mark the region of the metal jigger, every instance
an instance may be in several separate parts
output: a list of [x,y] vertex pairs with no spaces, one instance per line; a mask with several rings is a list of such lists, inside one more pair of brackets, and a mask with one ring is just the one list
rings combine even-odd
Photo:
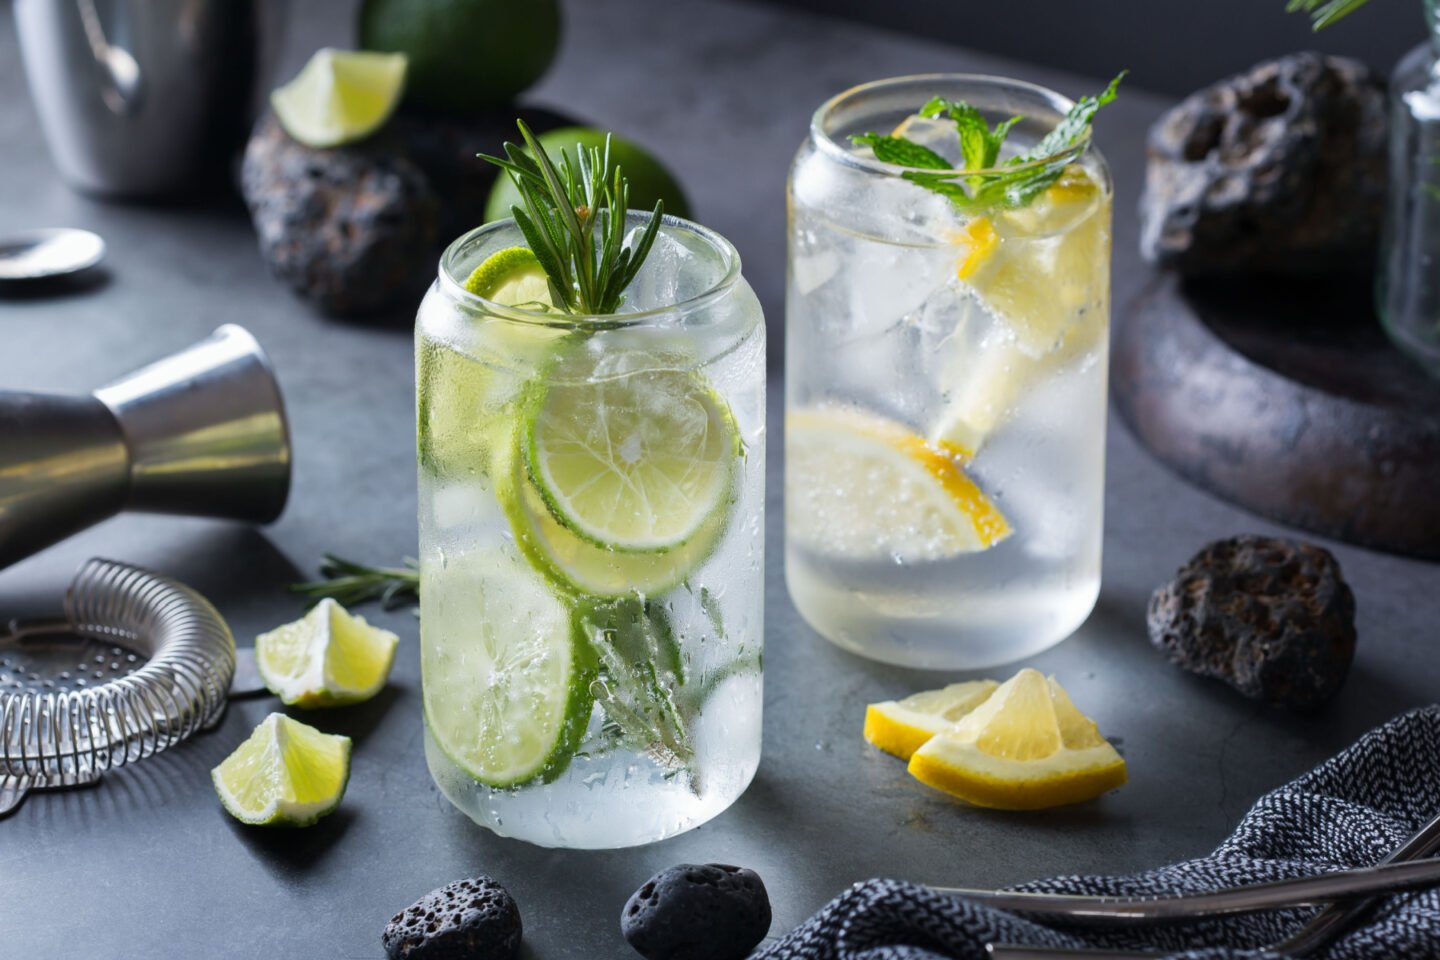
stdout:
[[278,518],[287,499],[291,469],[291,453],[283,401],[268,361],[255,339],[240,326],[224,325],[207,339],[83,396],[0,391],[0,569],[124,510],[193,515],[266,523]]

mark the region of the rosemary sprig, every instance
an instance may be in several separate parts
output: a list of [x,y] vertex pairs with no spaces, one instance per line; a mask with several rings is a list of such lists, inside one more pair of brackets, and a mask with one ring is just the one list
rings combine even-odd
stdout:
[[518,228],[548,276],[552,301],[570,314],[595,316],[615,313],[623,301],[623,295],[649,253],[661,223],[664,202],[658,201],[644,229],[627,236],[628,182],[620,167],[611,165],[609,135],[603,148],[576,146],[574,164],[563,151],[557,166],[523,121],[516,120],[525,147],[505,142],[506,159],[483,154],[479,157],[499,166],[514,181],[524,203],[510,208]]
[[1289,0],[1286,7],[1286,13],[1303,12],[1309,14],[1312,20],[1313,29],[1318,32],[1363,7],[1370,0]]
[[307,606],[311,606],[328,597],[348,607],[378,599],[385,610],[419,603],[419,584],[418,563],[407,557],[402,568],[371,567],[327,553],[323,555],[320,567],[321,579],[292,585],[290,589],[307,597]]

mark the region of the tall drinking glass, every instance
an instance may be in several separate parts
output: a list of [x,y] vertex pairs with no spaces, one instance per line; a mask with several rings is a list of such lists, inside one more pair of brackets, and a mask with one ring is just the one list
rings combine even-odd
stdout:
[[761,310],[730,243],[705,227],[667,216],[650,255],[616,315],[583,317],[504,306],[465,291],[466,277],[495,253],[526,243],[512,220],[486,225],[451,244],[419,312],[416,338],[422,657],[427,762],[439,789],[461,810],[496,833],[550,846],[605,848],[647,843],[684,831],[719,814],[743,792],[758,766],[761,732],[765,334]]
[[1023,658],[1061,641],[1087,617],[1099,593],[1102,532],[1112,187],[1106,163],[1088,139],[1040,163],[1064,172],[1030,202],[963,206],[919,185],[849,138],[868,132],[906,136],[959,163],[955,122],[915,115],[935,95],[972,104],[994,123],[1019,115],[997,163],[1036,146],[1073,104],[1062,96],[1030,84],[982,76],[929,75],[879,81],[844,92],[820,107],[794,163],[789,184],[790,217],[787,328],[785,524],[787,585],[798,610],[817,631],[844,648],[878,660],[924,668],[974,668]]

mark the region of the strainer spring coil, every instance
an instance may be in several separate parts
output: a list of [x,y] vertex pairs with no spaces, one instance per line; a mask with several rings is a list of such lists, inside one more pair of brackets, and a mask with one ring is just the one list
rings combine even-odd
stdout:
[[97,780],[104,771],[156,754],[217,722],[224,708],[235,667],[234,638],[222,617],[204,597],[182,584],[140,568],[113,561],[93,559],[79,570],[66,596],[64,621],[12,625],[9,640],[25,645],[62,633],[113,644],[149,659],[135,671],[82,689],[45,689],[49,685],[31,684],[17,691],[0,692],[0,784],[13,794],[6,809],[13,809],[27,789],[75,786]]

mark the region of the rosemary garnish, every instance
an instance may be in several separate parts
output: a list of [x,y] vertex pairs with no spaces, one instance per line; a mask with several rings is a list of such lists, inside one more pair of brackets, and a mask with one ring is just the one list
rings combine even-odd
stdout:
[[627,237],[628,183],[619,167],[611,165],[609,135],[603,149],[576,145],[574,165],[563,151],[557,166],[523,121],[516,120],[525,148],[507,141],[503,146],[508,160],[481,153],[480,157],[502,168],[512,178],[524,204],[510,210],[527,243],[548,276],[553,303],[572,315],[600,316],[615,313],[624,300],[623,295],[649,253],[661,223],[664,202],[658,201],[645,228]]
[[326,598],[332,598],[342,605],[348,607],[378,599],[384,609],[389,610],[405,605],[417,604],[419,599],[419,576],[417,562],[407,557],[402,568],[372,567],[325,553],[320,564],[321,579],[292,585],[290,589],[307,597],[309,607]]

